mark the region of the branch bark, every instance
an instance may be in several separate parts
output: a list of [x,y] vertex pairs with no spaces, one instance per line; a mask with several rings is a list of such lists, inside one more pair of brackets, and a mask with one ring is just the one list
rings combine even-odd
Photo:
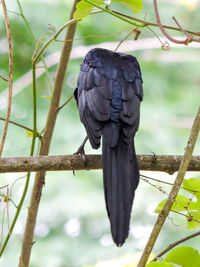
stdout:
[[[0,159],[0,173],[17,172],[21,172],[54,171],[61,171],[84,170],[89,170],[102,169],[101,155],[86,155],[87,162],[87,166],[85,166],[82,157],[78,155],[61,155],[57,156],[44,156],[26,157],[4,158]],[[172,174],[178,170],[180,166],[183,156],[175,155],[138,155],[140,170],[147,171],[157,171],[166,172]],[[200,156],[193,156],[189,165],[188,171],[200,171]]]
[[158,237],[164,223],[166,219],[175,200],[180,188],[186,172],[188,169],[189,164],[191,160],[194,147],[199,133],[200,127],[200,106],[199,108],[193,124],[190,135],[184,155],[183,159],[180,166],[177,176],[177,177],[172,188],[169,196],[163,208],[160,212],[150,236],[137,267],[144,267],[146,264],[152,250]]
[[[65,36],[65,40],[72,40],[68,42],[64,42],[61,54],[61,56],[56,75],[53,93],[51,102],[48,114],[45,128],[44,135],[42,139],[40,151],[40,155],[48,155],[51,141],[56,120],[58,112],[60,97],[62,90],[63,83],[66,70],[69,60],[71,50],[76,28],[76,23],[69,25]],[[19,263],[18,267],[28,267],[29,265],[31,250],[33,242],[34,229],[35,227],[38,210],[39,205],[42,192],[43,186],[45,182],[45,171],[41,171],[37,173],[35,179],[29,208],[23,240],[22,249]],[[71,20],[73,15],[76,5],[79,0],[75,0],[71,11],[70,18]]]

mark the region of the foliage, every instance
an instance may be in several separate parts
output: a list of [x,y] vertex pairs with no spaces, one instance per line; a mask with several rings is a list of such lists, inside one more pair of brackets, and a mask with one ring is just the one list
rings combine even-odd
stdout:
[[[92,5],[88,3],[83,0],[79,2],[76,7],[76,11],[74,13],[73,17],[78,20],[82,19],[87,16],[89,15],[93,8],[93,6]],[[104,1],[100,0],[93,0],[93,3],[99,5],[104,5]]]
[[112,2],[118,2],[123,4],[130,8],[133,12],[137,13],[141,12],[142,8],[143,10],[143,5],[141,0],[133,0],[135,1],[131,0],[112,0]]
[[165,261],[168,261],[179,265],[183,267],[187,267],[189,266],[194,267],[198,267],[199,265],[200,260],[200,256],[197,250],[187,246],[184,246],[176,248],[169,253],[168,254],[165,259]]
[[[200,226],[200,179],[194,178],[190,178],[192,179],[184,179],[183,183],[183,187],[184,191],[187,191],[191,196],[189,197],[185,195],[179,194],[176,198],[176,200],[171,209],[178,212],[182,212],[180,211],[186,212],[187,228],[188,229],[193,229]],[[156,213],[159,213],[162,208],[165,204],[166,200],[163,200],[157,207],[155,210]],[[196,201],[194,201],[194,196],[196,199]]]
[[[91,3],[93,3],[96,5],[107,5],[107,3],[116,2],[122,3],[132,10],[133,12],[137,13],[141,11],[143,7],[142,2],[141,0],[114,0],[110,1],[96,0],[92,0]],[[91,11],[93,10],[94,6],[84,0],[81,0],[78,4],[77,3],[76,10],[74,14],[74,18],[78,20],[82,19],[90,14]]]
[[146,267],[171,267],[176,266],[172,264],[175,264],[182,267],[189,267],[187,266],[195,267],[199,267],[200,257],[198,250],[188,246],[182,246],[172,250],[172,251],[168,253],[163,262],[154,262],[147,265]]

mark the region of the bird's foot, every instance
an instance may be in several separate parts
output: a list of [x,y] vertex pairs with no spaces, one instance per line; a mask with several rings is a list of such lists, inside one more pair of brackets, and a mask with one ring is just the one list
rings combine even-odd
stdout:
[[82,158],[84,163],[85,168],[87,165],[87,161],[85,153],[84,146],[86,144],[81,144],[81,145],[78,149],[74,154],[75,155],[81,155]]
[[155,153],[153,152],[151,152],[153,155],[152,163],[155,165],[156,165],[157,158]]

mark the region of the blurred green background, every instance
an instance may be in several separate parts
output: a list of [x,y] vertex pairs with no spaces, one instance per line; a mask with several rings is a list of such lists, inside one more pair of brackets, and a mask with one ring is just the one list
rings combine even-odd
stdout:
[[[74,176],[72,172],[55,172],[47,173],[35,231],[35,235],[30,267],[90,267],[135,266],[139,256],[145,245],[156,218],[153,211],[157,204],[166,196],[157,189],[141,180],[134,203],[129,237],[122,248],[117,248],[112,241],[104,201],[101,171],[77,171]],[[138,154],[183,154],[194,116],[198,109],[200,96],[200,66],[199,51],[200,45],[184,47],[178,46],[165,51],[160,48],[161,44],[155,35],[147,29],[143,29],[138,42],[142,45],[136,51],[137,41],[133,41],[133,36],[129,37],[131,44],[129,53],[135,55],[140,63],[144,81],[144,100],[141,107],[141,117],[140,128],[136,137],[136,149]],[[14,81],[20,78],[21,87],[13,98],[11,119],[17,122],[32,128],[32,99],[31,76],[26,77],[29,85],[24,88],[21,81],[25,79],[24,75],[31,70],[31,59],[36,44],[19,13],[19,9],[16,1],[10,0],[7,4],[11,26],[14,57]],[[98,44],[106,48],[108,41],[114,51],[117,43],[125,37],[131,30],[131,26],[106,14],[100,14],[83,19],[78,25],[74,45],[83,56],[83,47]],[[20,1],[24,12],[37,41],[50,38],[49,25],[57,31],[67,21],[73,0],[46,1]],[[74,153],[85,136],[85,131],[79,120],[78,112],[73,99],[60,112],[57,120],[50,152],[51,155],[65,155]],[[184,28],[199,31],[199,1],[167,1],[161,0],[159,4],[160,15],[164,24],[173,25],[172,16],[176,17]],[[0,266],[17,266],[19,258],[23,233],[34,175],[32,174],[28,195],[10,241],[3,256],[0,260]],[[45,73],[37,80],[38,120],[38,129],[43,130],[50,101],[51,89],[55,76],[57,64],[52,64],[49,70],[49,79]],[[27,135],[26,131],[10,124],[3,156],[9,157],[29,155],[31,140]],[[184,236],[189,232],[185,230],[186,223],[184,219],[170,214],[162,232],[156,244],[154,254],[165,248],[168,244]],[[82,58],[78,57],[78,53],[72,52],[74,56],[70,61],[66,76],[61,101],[61,105],[73,94]],[[6,77],[8,68],[7,41],[2,11],[0,17],[0,74]],[[24,182],[23,174],[1,174],[1,186],[12,183],[17,180],[12,190],[12,200],[18,204],[23,188]],[[113,4],[112,8],[148,21],[155,21],[151,0],[144,0],[144,9],[141,13],[136,15],[120,4]],[[6,106],[5,90],[7,86],[6,82],[0,80],[0,116],[5,118]],[[45,58],[61,50],[62,42],[53,42],[44,53]],[[174,177],[163,173],[144,172],[149,176],[167,181],[173,182]],[[199,237],[186,243],[200,250]],[[9,221],[13,218],[15,207],[9,202]],[[88,143],[86,149],[86,153],[101,153],[101,150],[93,151]],[[0,209],[2,222],[3,213],[5,205],[1,196]],[[4,224],[2,239],[7,233],[7,218]],[[199,139],[194,153],[199,154]],[[160,31],[156,28],[151,29],[161,37]],[[4,124],[0,121],[0,135]],[[187,177],[198,177],[198,174],[191,174]],[[165,191],[169,191],[170,187],[164,186]],[[59,40],[63,39],[64,33],[59,36]],[[1,190],[1,194],[6,194],[6,190]],[[157,43],[157,48],[152,44]]]

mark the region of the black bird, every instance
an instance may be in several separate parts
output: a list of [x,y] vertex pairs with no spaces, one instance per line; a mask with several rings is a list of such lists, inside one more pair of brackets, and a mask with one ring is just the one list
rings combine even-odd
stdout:
[[140,68],[137,59],[133,56],[104,49],[96,48],[88,52],[81,66],[77,87],[74,94],[78,107],[81,121],[84,125],[91,145],[95,150],[99,148],[101,135],[103,140],[102,156],[105,198],[107,211],[111,226],[112,237],[117,246],[122,246],[128,236],[131,212],[134,194],[139,182],[139,171],[137,159],[134,146],[134,137],[139,125],[140,113],[140,103],[143,97],[142,80]]

